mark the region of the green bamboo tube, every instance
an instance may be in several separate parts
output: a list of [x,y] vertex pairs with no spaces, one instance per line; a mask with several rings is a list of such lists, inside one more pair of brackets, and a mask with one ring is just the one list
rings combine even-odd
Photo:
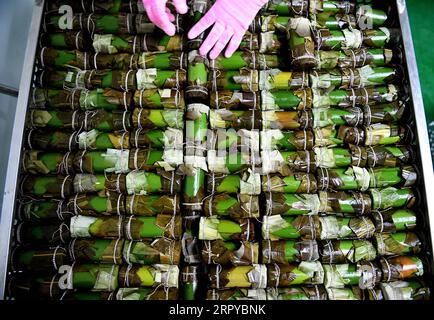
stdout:
[[129,35],[123,34],[124,35],[106,34],[95,34],[93,40],[93,47],[96,52],[105,54],[126,53],[134,54],[142,52],[173,52],[182,51],[183,47],[183,36],[179,35],[175,35],[171,37],[164,34]]
[[15,238],[18,243],[24,245],[59,245],[68,243],[70,238],[70,231],[66,223],[57,223],[53,222],[49,224],[45,223],[44,224],[38,223],[38,224],[23,222],[17,226]]
[[176,109],[143,109],[137,108],[133,110],[132,119],[132,123],[135,128],[149,129],[164,128],[170,127],[180,129],[184,128],[184,112],[180,110]]
[[221,219],[215,216],[210,217],[200,217],[199,234],[199,240],[219,240],[250,241],[254,240],[255,234],[254,223],[249,219],[243,219],[233,220]]
[[182,130],[170,128],[163,130],[162,129],[150,130],[136,129],[130,133],[129,140],[133,148],[148,148],[165,149],[169,150],[173,149],[178,150],[182,149],[182,145],[184,140],[183,137],[184,134]]
[[[209,107],[203,104],[199,103],[196,103],[187,105],[187,112],[185,116],[187,121],[186,130],[186,145],[185,156],[196,156],[201,157],[205,156],[205,152],[206,148],[205,144],[207,139],[208,121]],[[192,166],[197,167],[197,164]]]
[[406,133],[406,129],[398,125],[394,125],[382,124],[378,123],[367,127],[365,127],[365,137],[366,135],[365,144],[366,146],[383,145],[388,145],[395,144],[401,142],[405,137]]
[[40,150],[63,151],[73,151],[78,149],[78,144],[76,140],[77,133],[73,133],[61,131],[57,131],[51,130],[49,131],[41,129],[34,129],[29,132],[27,138],[27,144],[30,149]]
[[314,194],[301,194],[279,193],[270,193],[266,195],[266,211],[267,215],[280,215],[285,216],[302,215],[317,214],[319,209],[320,204],[319,200],[318,195]]
[[271,264],[275,263],[280,264],[289,264],[294,262],[309,261],[315,261],[319,259],[318,246],[317,242],[315,240],[287,241],[278,241],[262,240],[262,263],[267,264]]
[[[183,206],[187,213],[191,213],[202,210],[202,202],[205,197],[205,171],[200,168],[190,167],[188,171],[184,178],[183,199]],[[189,165],[187,161],[185,165]]]
[[128,240],[134,240],[136,241],[164,237],[175,239],[179,239],[182,234],[182,220],[180,216],[159,214],[155,216],[131,216],[124,221],[124,232]]
[[178,266],[172,265],[156,264],[151,266],[129,265],[123,265],[119,271],[119,286],[130,288],[139,287],[156,287],[160,286],[178,288],[179,286],[179,270]]
[[[74,71],[41,71],[37,76],[39,87],[50,87],[56,89],[61,89],[65,88],[72,89],[87,89],[91,90],[99,88],[106,89],[111,88],[117,90],[129,91],[131,90],[142,89],[143,84],[136,81],[137,73],[142,79],[144,71],[137,70],[139,71],[133,70],[122,71],[118,70],[96,70]],[[157,80],[156,85],[162,85],[163,79],[160,71],[160,77],[155,80]],[[170,76],[172,73],[168,71],[170,73],[164,72],[164,76]],[[137,86],[139,83],[140,87]]]
[[117,239],[123,237],[123,233],[122,226],[123,220],[122,216],[113,216],[102,217],[86,216],[81,215],[72,217],[70,223],[70,227],[71,237],[76,238],[88,238],[111,239]]
[[[117,170],[117,172],[121,173],[129,171],[128,168],[120,167],[121,159],[126,158],[128,159],[129,150],[120,150],[110,149],[114,152],[94,151],[82,151],[78,152],[73,156],[74,170],[78,173],[96,173],[113,172]],[[114,151],[119,151],[115,153]]]
[[197,50],[189,51],[188,58],[188,76],[187,80],[188,84],[185,90],[186,99],[192,100],[197,99],[200,101],[204,101],[208,99],[208,73],[209,61],[205,56],[201,56]]
[[[44,16],[44,18],[42,22],[42,27],[44,32],[50,32],[50,33],[54,31],[58,32],[63,31],[59,28],[65,25],[65,22],[61,23],[60,22],[62,16],[58,14],[49,13],[47,12]],[[82,16],[78,14],[74,14],[72,17],[72,21],[68,21],[68,24],[71,23],[71,26],[68,26],[69,31],[74,30],[72,31],[82,30],[81,26],[82,26],[81,22],[83,22]]]
[[350,90],[333,90],[333,91],[324,93],[318,90],[314,90],[313,95],[313,108],[336,106],[343,108],[353,107],[358,105],[362,106],[369,105],[371,106],[377,104],[387,104],[398,100],[399,89],[393,85],[386,86],[372,87]]
[[421,241],[415,233],[411,232],[398,232],[400,233],[388,234],[375,234],[374,238],[376,247],[378,254],[383,256],[398,255],[409,255],[421,253],[422,245]]
[[311,89],[307,88],[306,89],[278,91],[261,91],[261,108],[263,111],[272,110],[293,110],[291,109],[301,110],[312,109],[312,93]]
[[83,194],[77,194],[69,199],[68,204],[68,210],[76,214],[76,215],[95,216],[120,215],[126,213],[125,202],[125,197],[124,195],[111,192],[104,196],[89,194],[91,195]]
[[384,85],[393,83],[398,78],[397,70],[392,68],[384,67],[377,67],[373,68],[370,66],[365,66],[358,69],[336,69],[328,71],[320,71],[318,72],[314,71],[310,73],[310,82],[313,89],[319,89],[330,90],[336,88],[342,89],[367,87]]
[[[71,105],[78,99],[79,104],[79,108],[83,110],[88,110],[103,109],[109,111],[120,109],[129,109],[132,102],[132,93],[126,92],[117,91],[112,89],[98,89],[94,90],[78,90],[68,94],[65,103]],[[52,106],[55,107],[56,103]],[[65,91],[60,91],[61,93]]]
[[210,86],[212,91],[227,90],[235,91],[234,90],[253,92],[256,92],[260,90],[259,85],[259,74],[257,70],[246,69],[244,68],[239,70],[226,71],[214,70],[210,70],[209,75]]
[[389,146],[375,146],[363,148],[359,151],[357,147],[352,147],[353,158],[360,158],[360,154],[362,154],[361,166],[374,167],[382,166],[387,167],[399,167],[409,163],[412,159],[413,155],[411,147],[407,146],[395,146],[391,145]]
[[[376,248],[370,241],[364,240],[336,240],[332,241],[324,241],[321,243],[320,250],[321,262],[325,264],[356,263],[360,261],[373,261],[377,257],[377,253]],[[382,255],[379,252],[378,255]]]
[[395,102],[387,104],[376,105],[372,106],[365,106],[363,112],[364,110],[364,124],[367,126],[374,124],[383,123],[395,123],[400,121],[403,115],[405,108],[405,104],[399,101],[395,101]]
[[223,70],[237,70],[245,68],[252,69],[256,69],[263,70],[273,68],[284,68],[288,66],[287,61],[282,57],[278,55],[274,55],[258,53],[255,51],[243,50],[245,51],[236,51],[232,56],[228,58],[220,54],[216,59],[209,61],[210,69]]
[[149,90],[136,91],[134,95],[134,102],[136,106],[140,106],[140,108],[155,109],[165,108],[174,109],[185,109],[184,92],[177,89],[147,89]]
[[343,109],[333,108],[315,108],[312,110],[313,118],[314,119],[313,124],[314,128],[321,128],[326,127],[332,125],[339,125],[358,126],[363,124],[363,116],[364,114],[361,108],[355,107],[351,107]]
[[64,247],[58,246],[54,248],[41,248],[15,247],[11,253],[11,266],[14,271],[18,271],[18,270],[30,272],[52,273],[56,273],[59,267],[65,264],[69,264],[70,260],[67,251]]
[[129,264],[139,264],[143,265],[164,264],[179,265],[181,258],[181,242],[170,239],[162,238],[158,238],[152,241],[132,241],[126,240],[122,251],[124,261]]
[[21,204],[20,205],[17,212],[19,220],[36,222],[40,221],[53,220],[58,220],[62,221],[66,220],[71,217],[73,213],[68,211],[63,200],[53,199],[49,200],[32,200],[28,202]]
[[382,67],[389,66],[395,62],[400,62],[400,52],[396,50],[382,48],[378,49],[374,48],[363,48],[359,49],[346,49],[339,51],[327,51],[321,50],[316,53],[317,63],[316,68],[320,70],[339,68],[360,68],[369,65],[373,67]]
[[[91,13],[109,13],[113,14],[121,12],[135,13],[137,8],[132,5],[128,3],[128,1],[119,0],[99,1],[97,0],[90,3],[71,3],[71,6],[74,12]],[[59,11],[60,6],[68,3],[68,1],[61,1],[57,0],[46,4],[47,11]]]
[[187,69],[187,56],[182,53],[176,52],[144,52],[139,54],[135,54],[132,58],[133,62],[130,66],[133,69],[141,69],[154,68],[162,70],[168,70]]
[[256,264],[258,263],[259,249],[259,244],[257,243],[244,241],[238,242],[231,242],[220,240],[216,240],[212,241],[204,241],[202,249],[202,263],[209,264],[233,265],[235,266]]
[[293,90],[308,87],[309,78],[307,73],[303,72],[295,72],[283,71],[279,69],[273,69],[269,70],[263,70],[259,72],[259,90]]
[[[323,264],[324,272],[324,284],[326,288],[343,288],[349,285],[363,285],[371,289],[381,281],[381,269],[375,264],[371,262],[368,262],[364,264]],[[363,265],[370,269],[367,270],[362,270]],[[369,279],[365,284],[365,277]],[[365,276],[362,276],[364,272]]]
[[312,26],[310,20],[306,18],[302,17],[298,17],[291,19],[288,25],[288,35],[290,52],[291,62],[292,67],[296,70],[303,70],[312,68],[316,65],[315,50],[315,46],[312,35]]
[[309,150],[313,149],[314,145],[314,135],[312,131],[303,130],[293,131],[284,131],[276,129],[272,130],[265,130],[261,131],[261,150],[265,151],[268,150],[273,150],[296,151]]
[[119,265],[122,264],[122,249],[124,246],[124,239],[73,239],[70,244],[69,249],[69,253],[72,259],[80,263],[94,263],[115,264]]
[[13,298],[16,300],[35,300],[40,301],[55,300],[59,301],[66,292],[57,285],[60,275],[39,275],[37,276],[26,273],[17,273],[8,278],[7,291],[8,296]]
[[348,149],[340,148],[320,148],[322,147],[314,149],[315,159],[317,167],[330,168],[349,167],[352,163],[352,157],[351,153]]
[[376,232],[381,233],[395,233],[401,231],[410,231],[415,229],[417,224],[417,218],[416,213],[410,210],[404,209],[399,209],[397,210],[377,211],[373,211],[372,216],[374,222],[376,226]]
[[309,193],[315,193],[317,190],[317,181],[314,175],[306,173],[292,173],[294,174],[282,175],[267,175],[262,177],[262,191],[266,193],[294,193],[298,194]]
[[319,218],[316,216],[306,216],[284,217],[277,215],[272,216],[263,216],[262,235],[264,240],[289,240],[302,238],[305,239],[315,239],[320,230]]
[[70,50],[60,50],[44,47],[40,51],[38,55],[38,61],[43,68],[50,67],[58,69],[71,68],[76,68],[84,70],[91,68],[91,55],[80,51]]
[[182,180],[182,176],[177,174],[174,172],[168,172],[163,170],[157,169],[156,172],[149,172],[139,171],[131,172],[126,175],[126,192],[131,195],[134,194],[173,194],[181,192]]
[[174,170],[183,163],[183,150],[181,149],[176,150],[172,149],[166,149],[162,151],[158,150],[131,149],[129,153],[129,166],[130,170],[153,170],[157,168],[161,168],[165,170],[170,171]]
[[233,219],[248,218],[259,218],[260,213],[259,204],[259,199],[257,196],[241,194],[234,195],[222,193],[208,197],[204,201],[204,211],[207,216],[211,216],[215,215],[223,217],[229,217]]
[[266,32],[273,31],[279,32],[285,34],[288,32],[290,22],[292,18],[287,16],[273,15],[266,16],[261,16],[257,18],[259,20],[252,22],[256,25],[251,25],[250,30],[252,32],[258,32],[252,28],[258,29],[262,32]]
[[142,57],[138,54],[132,55],[128,53],[104,54],[97,53],[91,56],[91,69],[100,69],[125,70],[132,69],[136,70],[140,68],[139,61]]
[[269,129],[292,130],[304,130],[312,126],[312,113],[307,111],[263,111],[262,114],[262,119],[263,129]]
[[389,187],[382,189],[370,189],[369,192],[372,199],[372,210],[395,208],[411,208],[415,204],[416,200],[415,194],[413,193],[412,189],[408,188],[402,188]]
[[108,34],[112,33],[117,34],[131,34],[135,33],[134,28],[135,16],[127,13],[119,13],[114,15],[102,14],[94,14],[84,15],[81,19],[86,22],[87,30],[92,34],[97,33]]
[[181,280],[180,278],[181,284],[182,296],[183,300],[191,300],[191,301],[200,299],[199,293],[201,281],[201,271],[200,266],[192,265],[187,265],[182,268],[181,273]]
[[329,216],[319,217],[320,231],[318,238],[322,240],[347,239],[353,239],[357,240],[362,239],[370,239],[373,235],[375,231],[375,226],[371,219],[363,216],[361,217],[338,217],[331,215]]
[[325,289],[322,285],[311,285],[307,286],[296,287],[280,288],[267,288],[267,300],[294,300],[298,301],[305,300],[327,300],[328,298],[327,293]]
[[115,132],[111,133],[101,132],[95,129],[88,132],[84,131],[77,135],[78,143],[78,148],[82,150],[95,150],[118,149],[122,150],[130,148],[130,135],[126,132]]
[[178,300],[179,295],[178,293],[178,289],[174,288],[119,288],[116,294],[116,300],[133,300],[137,301],[154,300]]
[[73,179],[73,185],[74,193],[92,193],[104,191],[111,191],[124,192],[126,188],[125,183],[125,177],[118,175],[107,176],[102,175],[82,174],[76,174]]
[[309,5],[309,1],[307,0],[289,1],[291,0],[281,0],[277,1],[270,1],[262,8],[261,13],[268,14],[276,14],[280,16],[298,16],[298,15],[302,16],[307,14]]
[[350,193],[340,192],[336,192],[336,193],[320,191],[319,194],[320,206],[319,211],[326,213],[350,213],[354,214],[365,215],[370,214],[371,210],[372,201],[369,195],[355,192]]
[[267,271],[265,265],[256,264],[249,266],[245,266],[223,267],[220,265],[210,267],[208,272],[209,284],[209,288],[214,289],[239,288],[266,289],[267,281]]
[[338,1],[332,0],[320,0],[318,1],[310,2],[309,11],[310,13],[319,14],[317,13],[330,12],[331,14],[344,13],[348,14],[351,13],[355,13],[356,9],[356,4],[350,1],[336,0]]
[[368,189],[370,185],[370,172],[364,168],[354,167],[348,168],[337,168],[333,169],[319,168],[317,171],[318,183],[319,189],[323,191],[332,190],[338,191],[355,190],[360,190],[364,191]]
[[380,283],[380,288],[385,300],[430,300],[430,289],[422,280],[417,279],[410,281],[399,281],[388,283]]
[[349,286],[351,287],[339,288],[327,288],[327,292],[328,298],[329,300],[344,301],[357,301],[364,300],[364,294],[362,290],[357,286]]
[[134,194],[126,196],[125,205],[125,210],[126,214],[141,216],[154,216],[160,214],[176,214],[180,212],[180,199],[177,194],[173,195],[144,195]]
[[289,174],[290,170],[295,171],[305,172],[309,173],[314,171],[316,167],[316,154],[312,151],[284,151],[280,152],[276,150],[269,152],[262,152],[263,166],[263,174],[277,173],[281,173],[285,175]]
[[154,68],[149,68],[147,69],[141,69],[137,70],[136,76],[137,82],[137,90],[141,90],[162,88],[166,89],[179,88],[183,88],[187,80],[187,71],[179,69],[175,70],[158,70]]
[[259,154],[254,154],[253,152],[245,151],[231,153],[227,153],[222,155],[216,150],[208,150],[207,154],[207,158],[208,168],[209,172],[222,173],[235,173],[251,168],[260,166],[261,160]]
[[60,198],[58,197],[64,198],[70,196],[74,193],[73,176],[42,176],[30,175],[25,177],[24,177],[21,183],[21,188],[22,194],[32,196],[47,198],[55,197]]
[[72,266],[70,271],[71,275],[71,282],[73,289],[95,291],[113,291],[117,289],[118,285],[119,266],[115,265],[105,264],[76,264]]
[[56,153],[52,152],[42,152],[33,150],[29,150],[24,152],[22,164],[24,172],[35,174],[65,174],[67,175],[74,172],[72,165],[72,158],[69,157],[69,154]]
[[71,111],[63,111],[34,109],[35,110],[31,110],[27,120],[28,125],[35,128],[61,129],[70,129],[75,130],[80,128],[77,122],[78,118],[77,114]]
[[424,274],[424,267],[423,263],[421,259],[415,256],[393,256],[391,257],[382,257],[379,262],[380,262],[382,273],[383,273],[382,282],[389,282],[403,280],[412,278],[417,277],[422,277]]
[[266,300],[267,298],[265,289],[256,289],[236,288],[231,289],[225,289],[221,290],[213,289],[209,289],[206,294],[206,300],[220,300],[224,301],[239,300]]
[[235,150],[243,151],[245,152],[249,150],[254,155],[259,152],[260,138],[259,132],[245,129],[240,129],[236,131],[231,129],[228,130],[224,129],[216,129],[214,130],[208,130],[207,135],[206,148],[212,152],[217,151],[218,154],[220,150],[222,153],[224,150],[229,151],[230,154],[235,152]]
[[393,186],[397,186],[408,187],[412,186],[416,183],[417,179],[417,175],[414,167],[410,166],[406,166],[399,168],[400,167],[392,168],[374,168],[369,170],[370,178],[370,188],[383,188]]
[[42,47],[52,47],[60,49],[64,49],[85,51],[89,51],[92,47],[92,40],[88,34],[84,32],[80,31],[69,31],[63,30],[62,32],[42,33],[40,37],[40,43]]
[[315,142],[315,147],[324,147],[345,146],[349,145],[358,146],[364,143],[365,139],[365,132],[362,128],[347,126],[328,126],[330,127],[314,128]]
[[241,129],[246,129],[250,130],[257,129],[261,129],[261,113],[256,110],[236,110],[216,109],[218,110],[211,109],[209,115],[209,123],[211,129],[222,129],[231,128],[236,130]]
[[400,29],[388,28],[380,28],[378,29],[369,29],[363,31],[363,45],[369,47],[375,48],[392,47],[396,46],[401,41],[402,37]]
[[259,52],[265,54],[279,54],[285,46],[287,42],[286,36],[273,32],[275,31],[270,31],[268,32],[263,32],[259,34]]
[[276,288],[279,287],[285,287],[304,284],[322,284],[324,279],[324,272],[321,263],[317,262],[308,262],[304,261],[299,264],[295,265],[285,264],[281,264],[267,265],[267,286]]
[[105,132],[122,131],[129,131],[132,126],[131,121],[131,114],[129,111],[125,111],[115,110],[111,112],[108,112],[104,110],[94,110],[96,111],[81,113],[79,115],[78,120],[80,124],[84,124],[84,130],[89,131],[95,129],[99,131]]
[[237,193],[251,195],[259,195],[261,191],[261,186],[260,175],[257,173],[252,173],[251,171],[248,171],[237,174],[227,174],[209,173],[207,176],[207,194],[216,194],[225,193],[232,194]]
[[210,93],[210,107],[214,109],[238,110],[249,109],[260,109],[260,98],[259,93],[255,92],[246,92],[227,90],[222,90],[220,91],[214,91]]
[[380,27],[384,25],[388,19],[387,13],[382,10],[375,9],[370,6],[361,6],[357,8],[356,15],[359,27],[362,29],[372,28],[376,28]]
[[312,22],[312,27],[314,30],[327,29],[332,30],[349,29],[353,29],[357,27],[356,25],[357,23],[356,16],[353,14],[347,14],[343,13],[333,14],[330,12],[323,12],[316,14],[310,14],[310,18]]

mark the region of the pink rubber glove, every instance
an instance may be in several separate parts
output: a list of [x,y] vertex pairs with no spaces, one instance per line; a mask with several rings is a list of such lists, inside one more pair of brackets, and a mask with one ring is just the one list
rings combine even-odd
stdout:
[[[167,35],[171,36],[175,35],[176,29],[174,24],[172,23],[175,19],[175,17],[170,11],[167,7],[167,0],[143,0],[143,4],[149,18],[153,23],[164,31]],[[176,10],[179,14],[183,14],[187,13],[188,9],[186,2],[186,0],[172,0],[173,4]]]
[[228,43],[229,43],[225,52],[225,57],[230,57],[238,48],[244,35],[252,21],[261,8],[268,0],[217,0],[211,8],[199,22],[192,28],[188,34],[189,39],[195,38],[211,26],[214,25],[211,31],[201,46],[199,51],[201,55],[206,55],[211,49],[210,58],[215,59],[221,53]]

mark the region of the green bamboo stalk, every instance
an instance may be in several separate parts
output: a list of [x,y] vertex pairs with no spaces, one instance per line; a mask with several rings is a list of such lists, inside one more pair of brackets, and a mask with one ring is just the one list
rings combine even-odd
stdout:
[[265,193],[294,193],[298,194],[309,193],[315,193],[317,190],[317,181],[314,175],[306,173],[291,173],[287,175],[267,175],[262,177],[262,191]]
[[144,195],[134,194],[126,196],[125,205],[126,213],[131,215],[146,216],[155,216],[159,214],[178,214],[180,211],[180,199],[177,194],[173,195]]
[[119,284],[123,287],[131,288],[138,287],[156,287],[161,286],[175,288],[179,288],[179,270],[178,266],[172,265],[156,264],[151,266],[129,265],[130,266],[124,265],[119,269]]
[[180,216],[159,214],[155,216],[130,216],[124,223],[124,232],[127,239],[136,241],[164,237],[175,239],[179,239],[182,234],[182,219]]
[[290,19],[288,27],[288,33],[291,62],[292,67],[296,70],[303,70],[312,68],[316,65],[315,50],[315,46],[311,30],[312,26],[310,20],[306,18],[300,17]]
[[126,132],[116,132],[110,133],[100,132],[94,129],[94,130],[81,132],[77,137],[78,139],[78,148],[82,150],[98,150],[117,149],[121,150],[130,148],[130,135]]
[[238,174],[227,174],[209,173],[207,176],[207,193],[210,194],[218,193],[216,194],[225,193],[232,194],[237,193],[251,195],[259,195],[261,192],[261,186],[260,175],[257,173],[253,173],[250,171],[246,171]]
[[56,131],[52,130],[48,131],[43,129],[34,129],[29,132],[27,138],[27,144],[30,149],[40,150],[63,151],[73,151],[78,149],[78,144],[76,140],[77,133],[73,133],[61,131]]
[[323,12],[316,14],[310,14],[310,18],[312,22],[312,28],[316,30],[325,29],[334,30],[347,29],[352,29],[356,28],[357,22],[355,14],[350,14],[340,13],[334,14],[331,12]]
[[312,240],[290,241],[278,241],[262,240],[262,263],[267,264],[271,264],[275,263],[280,264],[286,264],[295,262],[310,261],[315,261],[319,259],[318,245],[316,241]]
[[279,32],[285,34],[288,32],[290,21],[291,23],[291,17],[278,15],[270,15],[266,16],[262,16],[258,17],[256,21],[254,21],[250,28],[250,32],[257,32],[256,29],[258,29],[262,32],[266,32],[273,31]]
[[264,240],[287,240],[303,238],[307,240],[311,239],[315,239],[320,232],[320,224],[318,216],[306,216],[284,217],[277,215],[271,216],[264,216],[262,226],[262,235]]
[[55,197],[60,198],[64,198],[70,196],[74,194],[73,176],[42,176],[31,175],[24,177],[21,183],[21,188],[22,194],[32,196],[47,198]]
[[69,31],[63,30],[62,32],[58,32],[42,33],[40,36],[40,43],[42,47],[52,47],[60,49],[64,49],[85,51],[89,51],[92,47],[92,40],[90,36],[86,32],[78,31]]
[[56,273],[59,267],[65,264],[69,264],[70,260],[67,251],[64,247],[59,246],[52,248],[39,248],[17,247],[11,252],[11,266],[14,271],[20,270],[30,272],[52,273]]
[[232,195],[223,193],[208,197],[204,201],[204,211],[207,216],[212,216],[216,215],[222,217],[229,217],[233,219],[248,218],[259,218],[260,211],[259,208],[259,199],[257,196],[242,194]]
[[267,300],[327,300],[328,298],[327,293],[325,289],[322,285],[311,285],[307,286],[296,287],[280,288],[267,288]]
[[30,221],[34,222],[52,220],[57,220],[64,221],[70,218],[74,214],[68,210],[64,201],[59,199],[51,199],[49,200],[32,200],[28,202],[24,203],[20,205],[17,212],[19,220],[24,221]]
[[124,246],[124,239],[73,239],[70,244],[69,248],[69,252],[72,259],[80,263],[93,263],[114,264],[119,265],[123,263],[122,256],[122,249]]
[[376,226],[376,232],[381,233],[395,233],[401,231],[410,231],[415,229],[417,224],[417,218],[416,213],[410,210],[404,209],[400,209],[396,210],[378,211],[373,211],[373,220]]
[[357,301],[364,300],[364,294],[362,290],[357,286],[348,286],[350,287],[340,288],[327,288],[327,293],[329,300],[346,301]]
[[261,9],[261,13],[268,14],[276,14],[282,16],[298,16],[298,15],[302,16],[307,14],[309,5],[309,0],[300,0],[296,1],[286,0],[279,0],[277,1],[270,1]]
[[411,208],[414,204],[416,200],[416,197],[411,188],[401,188],[389,187],[382,189],[370,189],[369,192],[372,198],[372,210],[395,208]]
[[119,266],[115,265],[105,264],[74,264],[69,272],[71,273],[71,283],[73,289],[93,291],[113,291],[117,289],[118,285]]
[[421,248],[422,244],[420,239],[415,233],[411,232],[398,232],[400,233],[388,234],[383,233],[381,234],[375,234],[374,238],[376,247],[378,254],[383,256],[398,255],[408,255],[417,254],[421,252]]
[[[377,253],[376,249],[373,244],[369,241],[365,240],[336,240],[332,241],[324,241],[321,243],[320,250],[321,261],[323,264],[348,263],[356,263],[360,261],[373,261],[377,257]],[[382,255],[379,252],[378,255]]]
[[[371,262],[368,262],[364,264],[337,264],[331,265],[323,264],[324,272],[324,284],[326,288],[343,288],[349,285],[356,285],[365,286],[371,289],[381,281],[381,269],[375,264]],[[363,266],[367,266],[367,270],[362,270]]]
[[78,51],[74,50],[60,50],[44,47],[43,47],[37,55],[39,64],[44,68],[51,67],[56,69],[75,68],[85,70],[91,68],[91,61],[92,55],[85,52]]
[[259,132],[245,129],[234,130],[218,129],[213,130],[207,130],[207,137],[206,146],[207,150],[218,151],[222,152],[225,150],[230,152],[228,153],[235,153],[236,150],[242,152],[246,152],[250,150],[251,154],[255,155],[259,152],[260,138]]
[[153,300],[178,300],[179,296],[178,289],[170,287],[171,288],[166,288],[119,288],[116,294],[116,300],[134,300],[138,301]]
[[293,109],[300,110],[306,110],[312,108],[312,93],[311,89],[307,88],[306,89],[278,91],[261,91],[261,108],[263,111],[272,110],[280,110],[278,109],[289,110]]
[[385,300],[429,300],[430,294],[430,288],[422,281],[418,279],[410,281],[399,281],[388,283],[380,283],[380,288]]
[[125,214],[126,211],[125,206],[125,195],[119,194],[113,192],[109,192],[104,196],[97,195],[91,194],[77,194],[69,199],[67,206],[68,210],[78,215],[78,214],[88,216],[103,216],[118,215]]
[[33,150],[29,150],[24,152],[22,164],[23,166],[23,171],[34,174],[64,174],[68,175],[74,172],[73,166],[73,158],[69,158],[69,154],[56,153],[52,152],[42,152]]
[[279,69],[272,69],[268,70],[261,70],[259,73],[259,90],[293,90],[308,87],[309,78],[307,73],[303,72],[295,72],[283,71]]
[[280,193],[269,193],[266,197],[266,211],[267,215],[280,215],[285,216],[318,214],[320,204],[318,194],[302,194]]
[[184,300],[197,300],[201,298],[199,295],[200,291],[201,280],[201,267],[194,265],[188,265],[184,266],[181,272],[181,278],[182,296]]
[[204,101],[208,99],[208,76],[209,62],[206,56],[201,56],[197,50],[189,51],[188,58],[188,79],[187,77],[188,84],[185,91],[186,98],[192,100],[197,99],[200,101]]
[[341,13],[345,13],[347,14],[351,13],[355,13],[356,9],[356,4],[350,1],[336,0],[320,0],[318,1],[310,2],[309,11],[311,13],[316,14],[325,12],[329,12],[333,14]]
[[[159,70],[155,68],[150,68],[146,69],[138,69],[135,76],[137,83],[137,90],[141,90],[162,88],[166,89],[179,88],[183,88],[187,80],[187,72],[181,69],[173,70]],[[132,73],[134,74],[134,70]]]
[[24,222],[17,225],[15,237],[17,242],[22,245],[44,245],[55,246],[68,243],[70,239],[70,231],[67,224],[63,223],[56,222],[46,223],[34,223]]
[[70,129],[74,130],[78,129],[78,123],[77,125],[78,115],[71,111],[63,111],[49,110],[34,109],[36,110],[31,110],[29,116],[28,114],[27,122],[30,127],[38,128],[61,129]]
[[122,131],[129,131],[132,126],[131,121],[131,113],[128,111],[113,110],[115,111],[110,112],[103,110],[96,110],[91,112],[79,113],[78,119],[78,123],[83,125],[83,130],[90,131],[94,129],[105,132]]
[[259,93],[253,92],[246,92],[227,90],[223,90],[221,91],[214,91],[210,93],[210,107],[214,109],[238,110],[249,109],[260,109],[260,98]]
[[179,265],[181,258],[181,242],[170,239],[162,238],[158,238],[152,241],[132,241],[126,240],[123,249],[122,253],[124,261],[129,264],[139,264],[143,265],[164,264]]
[[255,233],[253,221],[249,219],[243,219],[233,220],[221,219],[215,216],[210,217],[201,217],[200,221],[199,230],[199,240],[223,240],[246,241],[251,241],[255,238]]
[[140,108],[155,109],[165,108],[174,109],[185,109],[184,92],[177,89],[147,89],[149,90],[136,91],[134,95],[134,102],[136,106],[140,106]]
[[214,70],[210,70],[209,78],[211,89],[212,91],[227,90],[238,90],[242,91],[255,92],[261,90],[259,87],[259,74],[257,70],[245,69],[239,69],[241,70],[226,71]]
[[237,70],[245,68],[252,69],[256,69],[263,70],[271,68],[283,68],[288,66],[287,62],[281,56],[277,55],[262,54],[255,51],[246,51],[237,51],[230,57],[226,57],[223,55],[219,55],[217,58],[210,61],[209,64],[210,69],[217,70]]
[[262,111],[262,119],[263,129],[269,129],[292,130],[304,130],[312,126],[313,117],[311,112],[305,111]]
[[261,131],[261,151],[272,150],[295,151],[309,150],[313,149],[314,145],[314,135],[312,131],[303,130],[293,131],[284,131],[276,129],[271,130],[265,130]]
[[287,287],[295,285],[310,284],[322,284],[324,280],[324,273],[323,268],[320,262],[308,262],[304,261],[298,264],[281,264],[267,265],[267,283],[268,287]]
[[204,241],[202,249],[202,261],[206,264],[232,265],[236,266],[256,264],[258,263],[259,249],[259,244],[254,242],[240,241],[242,242],[229,242],[221,240],[216,240],[212,241]]
[[170,127],[178,129],[184,129],[184,112],[178,109],[145,109],[135,108],[132,114],[132,123],[135,128],[149,129],[164,128]]
[[99,217],[78,215],[71,218],[70,225],[70,230],[72,238],[88,238],[111,239],[117,239],[123,237],[123,233],[122,226],[123,220],[122,216],[105,216]]
[[342,192],[334,192],[336,193],[320,191],[319,194],[320,206],[319,211],[326,213],[349,213],[354,214],[365,215],[370,214],[371,211],[372,201],[368,194],[354,192],[350,193]]
[[243,129],[253,130],[254,129],[261,129],[261,113],[256,110],[236,110],[216,109],[218,110],[211,109],[209,115],[209,123],[211,129],[224,129],[231,128],[236,130]]

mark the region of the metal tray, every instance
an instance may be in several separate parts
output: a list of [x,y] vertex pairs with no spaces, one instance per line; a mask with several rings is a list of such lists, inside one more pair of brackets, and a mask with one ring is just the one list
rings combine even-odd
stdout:
[[[427,255],[429,267],[426,273],[434,279],[434,264],[432,239],[434,239],[434,178],[429,139],[428,134],[416,60],[413,44],[408,14],[405,0],[390,0],[396,11],[402,33],[405,58],[403,65],[407,72],[406,82],[409,92],[410,99],[409,103],[412,115],[410,124],[414,130],[415,136],[413,146],[416,152],[416,159],[415,164],[419,170],[420,176],[417,188],[419,192],[419,203],[416,209],[420,216],[424,216],[424,226],[427,236],[425,240],[427,248]],[[16,204],[17,187],[23,146],[23,140],[26,116],[35,67],[35,56],[38,44],[39,31],[44,10],[44,0],[36,0],[33,12],[20,85],[9,157],[0,220],[0,299],[4,298],[6,281],[8,274],[8,264],[12,229]]]

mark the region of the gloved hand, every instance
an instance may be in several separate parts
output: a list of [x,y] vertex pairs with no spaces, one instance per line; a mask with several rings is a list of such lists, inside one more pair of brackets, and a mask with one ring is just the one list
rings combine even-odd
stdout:
[[[175,19],[174,15],[170,11],[167,7],[167,0],[143,0],[143,4],[149,18],[154,24],[160,28],[167,34],[171,36],[175,35],[176,29],[174,24],[172,23]],[[173,4],[176,10],[179,14],[183,14],[187,13],[188,9],[186,2],[186,0],[172,0]]]
[[229,42],[225,54],[226,57],[230,57],[237,49],[244,35],[252,21],[261,8],[268,0],[217,0],[211,8],[199,22],[192,28],[188,34],[189,39],[195,38],[211,26],[215,25],[201,46],[199,51],[201,55],[206,55],[211,49],[210,58],[215,59],[222,51]]

